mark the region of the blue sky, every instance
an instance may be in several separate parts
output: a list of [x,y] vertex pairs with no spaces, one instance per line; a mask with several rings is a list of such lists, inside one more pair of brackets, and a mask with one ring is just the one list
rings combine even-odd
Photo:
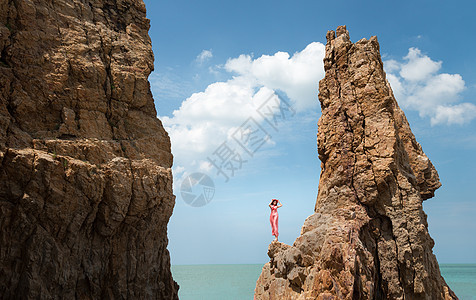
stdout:
[[[172,139],[176,204],[169,226],[169,248],[172,264],[255,263],[265,263],[267,247],[272,239],[267,205],[271,198],[280,198],[284,206],[280,210],[280,240],[292,245],[306,217],[312,214],[316,198],[320,168],[316,143],[317,123],[320,113],[317,97],[317,82],[323,75],[322,58],[326,32],[346,24],[353,42],[377,34],[387,74],[398,101],[404,110],[416,137],[437,169],[443,186],[436,192],[436,197],[424,202],[430,233],[436,243],[434,251],[441,263],[476,263],[476,201],[473,190],[476,185],[476,75],[474,4],[470,1],[340,1],[338,6],[330,1],[183,1],[146,1],[155,60],[155,70],[149,78],[158,113]],[[201,207],[190,207],[182,198],[180,190],[183,179],[195,171],[211,176],[216,192],[210,203]],[[250,124],[259,129],[263,143],[240,144],[254,148],[249,154],[232,138]],[[228,172],[228,180],[209,163],[208,158],[214,160],[227,149],[232,151],[236,170]],[[261,112],[274,100],[291,107],[284,116],[271,126]]]

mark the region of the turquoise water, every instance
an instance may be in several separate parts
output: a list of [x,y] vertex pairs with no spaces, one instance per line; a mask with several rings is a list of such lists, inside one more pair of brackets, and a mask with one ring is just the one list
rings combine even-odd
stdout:
[[[172,271],[174,279],[180,285],[179,294],[179,299],[184,300],[240,300],[253,299],[253,295],[256,281],[261,273],[262,265],[250,264],[248,265],[178,265],[172,266]],[[441,272],[448,284],[461,300],[476,300],[476,264],[440,264]]]
[[442,275],[445,279],[447,283],[450,287],[453,290],[460,300],[476,300],[476,264],[440,264],[440,270]]
[[172,272],[174,280],[180,285],[179,294],[179,300],[234,300],[253,299],[254,290],[256,282],[260,274],[263,265],[252,264],[248,265],[243,264],[241,265],[180,265],[172,266]]

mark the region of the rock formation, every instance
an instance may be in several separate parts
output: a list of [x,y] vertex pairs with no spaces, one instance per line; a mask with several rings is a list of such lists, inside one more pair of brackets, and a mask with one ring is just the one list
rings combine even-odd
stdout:
[[148,33],[149,25],[143,0],[9,0],[0,2],[0,282],[0,299],[45,299],[177,299],[178,285],[172,280],[167,242],[167,224],[175,203],[172,187],[170,140],[157,116],[147,77],[153,69],[153,54]]
[[319,96],[322,112],[318,125],[318,151],[321,162],[321,173],[315,211],[304,223],[301,233],[292,246],[274,242],[269,247],[270,262],[264,266],[255,290],[255,299],[457,299],[440,274],[438,263],[432,251],[434,243],[429,235],[426,216],[422,208],[422,201],[432,197],[440,184],[437,172],[414,138],[403,112],[398,106],[384,73],[377,38],[363,39],[354,44],[350,40],[345,25],[327,33],[326,55],[324,59],[325,77],[319,83]]

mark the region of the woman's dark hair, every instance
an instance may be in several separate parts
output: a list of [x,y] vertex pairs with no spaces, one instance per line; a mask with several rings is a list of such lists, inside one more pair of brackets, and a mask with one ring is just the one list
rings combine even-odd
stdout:
[[275,199],[272,200],[272,205],[277,205],[277,200]]

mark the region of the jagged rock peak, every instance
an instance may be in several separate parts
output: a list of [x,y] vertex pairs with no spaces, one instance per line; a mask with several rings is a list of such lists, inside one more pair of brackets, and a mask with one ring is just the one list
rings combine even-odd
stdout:
[[436,170],[417,142],[403,113],[399,107],[388,84],[379,52],[379,46],[376,36],[351,43],[346,26],[339,26],[335,32],[328,31],[324,63],[326,74],[319,84],[319,97],[322,113],[318,126],[318,154],[321,161],[321,170],[315,212],[305,220],[301,233],[292,246],[274,243],[269,246],[270,262],[264,266],[255,290],[256,299],[457,299],[440,274],[436,258],[432,252],[433,242],[428,232],[428,226],[421,202],[434,196],[434,191],[441,185]]
[[153,67],[153,56],[145,7],[143,0],[77,0],[25,1],[11,0],[0,2],[0,287],[0,299],[177,299],[178,285],[172,280],[167,242],[167,225],[175,203],[172,187],[170,140],[157,116],[148,80]]

